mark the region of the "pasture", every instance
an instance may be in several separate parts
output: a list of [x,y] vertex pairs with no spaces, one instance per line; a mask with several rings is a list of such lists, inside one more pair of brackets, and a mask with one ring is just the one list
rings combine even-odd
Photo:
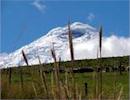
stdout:
[[[52,72],[48,73],[44,73],[46,82],[45,82],[42,82],[42,77],[41,79],[40,74],[39,67],[33,67],[31,68],[25,67],[21,68],[12,68],[11,71],[11,77],[9,74],[10,74],[10,70],[9,69],[3,70],[1,72],[1,86],[2,92],[1,90],[2,95],[2,99],[11,99],[9,98],[16,99],[50,99],[59,98],[57,91],[57,84],[59,83],[55,83],[56,81],[55,73]],[[103,72],[102,84],[103,92],[103,99],[114,100],[118,98],[120,94],[120,90],[121,92],[121,97],[120,95],[121,100],[128,100],[129,84],[129,73],[125,71],[120,75],[121,74],[117,71],[118,72]],[[74,73],[74,77],[76,88],[76,96],[79,96],[75,98],[86,99],[90,99],[88,100],[95,99],[96,97],[96,87],[97,81],[96,76],[97,74],[94,70],[94,72]],[[67,95],[69,99],[73,98],[72,94],[73,90],[72,88],[73,83],[72,80],[71,73],[65,72],[63,73],[59,73],[58,77],[58,81],[60,81],[59,85],[60,89],[60,100],[62,97],[62,99],[66,98],[65,90],[67,90]],[[44,88],[45,83],[46,83],[47,92],[46,90],[45,92],[45,86]],[[64,89],[63,87],[67,85],[68,89]],[[21,80],[21,69],[22,71],[22,83]],[[85,83],[87,83],[87,87],[85,87]],[[122,91],[121,89],[122,87]]]

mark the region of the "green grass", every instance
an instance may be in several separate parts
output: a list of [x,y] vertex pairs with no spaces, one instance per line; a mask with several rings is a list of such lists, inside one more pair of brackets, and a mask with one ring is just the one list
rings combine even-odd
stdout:
[[[31,75],[27,70],[23,71],[24,88],[23,91],[21,90],[20,83],[20,76],[19,71],[15,69],[12,74],[12,82],[10,87],[9,88],[8,79],[8,74],[7,76],[6,71],[2,71],[2,76],[1,80],[2,86],[2,98],[5,99],[14,98],[12,99],[24,98],[28,99],[39,98],[46,98],[46,94],[44,93],[43,88],[41,82],[40,76],[39,75],[38,70],[35,69],[31,72],[33,72],[33,76],[34,82],[37,92],[38,96],[36,98],[34,91],[32,87],[32,79]],[[94,97],[95,93],[95,86],[94,88],[95,83],[94,74],[96,72],[91,72],[93,73],[76,73],[75,76],[75,81],[78,87],[82,93],[82,98],[88,98],[90,99]],[[113,86],[114,78],[114,73],[112,72],[103,73],[103,98],[108,99],[114,99],[114,90]],[[123,86],[123,92],[122,97],[121,95],[122,100],[128,100],[128,72],[124,72],[121,76],[117,71],[116,76],[116,89],[115,96],[117,97],[119,93],[121,86]],[[47,75],[47,84],[50,86],[51,79],[51,74],[49,73],[45,75]],[[84,87],[85,89],[84,83],[87,83],[88,85],[88,94],[86,97],[84,90],[85,92]],[[61,73],[60,76],[60,80],[64,82],[65,80],[64,73]],[[49,90],[50,88],[49,86]]]
[[[17,99],[36,99],[38,98],[43,99],[41,98],[46,99],[47,97],[47,95],[44,89],[41,79],[39,71],[39,65],[35,65],[28,67],[29,66],[20,67],[22,68],[23,84],[23,88],[22,90],[20,79],[20,68],[11,68],[12,72],[11,85],[9,85],[9,73],[7,73],[7,69],[4,70],[3,68],[1,71],[1,89],[2,87],[1,95],[2,99],[10,99],[8,98]],[[119,72],[116,72],[116,78],[115,76],[115,72],[105,72],[107,73],[103,73],[103,99],[107,99],[110,100],[115,99],[117,100],[121,87],[123,87],[123,92],[121,96],[121,100],[128,100],[128,91],[129,93],[128,86],[129,82],[128,77],[128,72],[123,72],[122,76],[121,74],[120,76]],[[92,73],[75,73],[75,83],[78,89],[76,90],[80,91],[81,94],[83,99],[95,99],[95,76],[95,72],[90,72]],[[118,66],[121,64],[125,67],[127,67],[129,63],[129,57],[127,56],[123,56],[125,57],[118,57],[102,58],[102,66],[109,67]],[[74,61],[74,66],[77,67],[82,67],[89,66],[96,67],[98,64],[97,59],[90,59],[86,60],[80,60]],[[52,81],[51,77],[51,73],[47,73],[49,74],[46,74],[46,79],[47,77],[46,83],[48,86],[49,97],[50,99],[53,97],[52,92],[52,87],[51,81]],[[60,73],[60,75],[58,76],[63,86],[64,85],[65,85],[65,75],[64,73]],[[72,63],[70,62],[60,62],[60,66],[64,67],[68,67],[72,66]],[[65,86],[70,86],[72,88],[73,83],[71,77],[70,73],[68,76],[68,85]],[[51,68],[54,66],[53,63],[48,64],[44,65],[44,68],[47,69]],[[88,85],[88,93],[89,94],[85,95],[85,84],[83,83],[87,83]],[[70,88],[71,95],[73,92]],[[37,94],[36,94],[34,90],[36,90]],[[53,87],[56,88],[58,87]],[[32,80],[33,78],[33,82]],[[116,84],[115,82],[116,80]]]

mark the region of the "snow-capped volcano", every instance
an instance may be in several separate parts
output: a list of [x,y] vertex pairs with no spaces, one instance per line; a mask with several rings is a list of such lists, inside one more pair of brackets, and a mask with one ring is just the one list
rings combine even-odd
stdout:
[[[1,58],[0,65],[2,67],[8,67],[12,66],[25,65],[25,63],[22,56],[21,52],[23,49],[28,59],[29,64],[38,64],[38,61],[37,56],[39,56],[42,62],[45,63],[52,62],[53,60],[51,55],[50,50],[52,47],[53,44],[57,55],[57,57],[61,57],[62,60],[68,60],[68,57],[66,57],[66,54],[68,50],[68,34],[67,36],[68,29],[67,24],[65,27],[61,27],[55,28],[50,31],[45,35],[33,42],[29,44],[24,46],[12,53],[11,53],[7,56],[2,59]],[[75,22],[70,25],[73,37],[73,39],[74,45],[78,43],[80,43],[84,41],[87,41],[94,38],[97,34],[97,33],[96,29],[92,27],[87,24],[84,24],[79,22]]]
[[[52,56],[50,51],[53,46],[56,52],[56,56],[61,58],[61,60],[70,60],[70,55],[68,43],[68,34],[67,36],[68,31],[68,27],[67,25],[63,27],[58,27],[51,30],[45,35],[33,42],[29,44],[24,46],[10,54],[6,55],[0,57],[0,68],[3,68],[16,66],[25,65],[25,63],[21,52],[23,49],[27,57],[29,64],[30,65],[34,64],[38,64],[38,56],[39,56],[42,63],[46,63],[53,62]],[[74,49],[74,53],[75,59],[82,59],[91,58],[95,58],[97,57],[98,39],[98,33],[97,29],[87,24],[84,24],[79,22],[75,22],[70,25],[72,33]],[[117,56],[130,55],[130,38],[118,37],[113,35],[109,37],[103,37],[103,45],[102,56],[106,57],[113,56]]]

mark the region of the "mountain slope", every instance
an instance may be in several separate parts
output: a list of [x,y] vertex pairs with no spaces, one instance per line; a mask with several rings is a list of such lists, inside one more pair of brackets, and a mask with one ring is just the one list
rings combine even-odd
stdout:
[[[46,63],[53,62],[53,61],[50,50],[54,46],[56,53],[57,58],[59,58],[60,57],[62,61],[70,60],[70,55],[68,43],[68,37],[67,33],[68,31],[68,27],[66,26],[64,27],[58,27],[51,30],[45,35],[31,43],[22,47],[14,52],[7,55],[0,55],[0,68],[12,67],[14,66],[25,65],[25,63],[22,56],[21,52],[23,49],[27,57],[29,64],[29,65],[38,64],[38,56],[39,56],[42,63]],[[80,22],[76,22],[71,24],[71,29],[73,38],[74,52],[74,56],[76,60],[80,59],[84,59],[97,58],[98,51],[98,44],[99,40],[98,35],[98,31],[90,25],[81,23]],[[130,55],[130,37],[120,37],[112,35],[113,36],[107,37],[103,37],[102,42],[103,40],[102,49],[102,56],[105,57],[109,57],[126,56]]]
[[[61,27],[55,28],[50,31],[45,35],[33,42],[27,45],[22,47],[14,52],[9,54],[8,56],[4,57],[5,58],[0,61],[0,66],[3,67],[8,67],[21,65],[25,65],[25,63],[22,56],[21,51],[22,50],[24,50],[30,65],[33,64],[37,64],[38,62],[37,56],[39,56],[43,64],[44,63],[48,63],[53,61],[50,51],[50,50],[52,47],[53,44],[56,51],[57,57],[61,57],[62,60],[69,60],[69,56],[68,39],[67,31],[68,33],[68,28],[66,25],[65,27]],[[78,22],[76,22],[71,24],[71,28],[73,36],[73,42],[75,47],[78,43],[82,44],[87,41],[89,40],[96,39],[98,33],[96,29],[92,27],[87,24],[85,24]]]

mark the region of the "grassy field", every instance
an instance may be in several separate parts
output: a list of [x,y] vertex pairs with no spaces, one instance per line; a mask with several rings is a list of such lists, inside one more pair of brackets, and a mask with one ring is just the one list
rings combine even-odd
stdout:
[[[3,99],[7,99],[11,98],[16,99],[22,98],[23,99],[36,99],[38,98],[43,99],[48,98],[46,93],[44,92],[44,88],[39,74],[39,70],[36,68],[35,67],[32,71],[31,70],[32,74],[29,73],[29,68],[25,70],[26,69],[22,69],[23,85],[21,85],[21,80],[20,68],[18,69],[13,69],[12,71],[11,78],[11,82],[9,85],[9,71],[5,70],[6,71],[2,70],[1,75],[2,100]],[[120,76],[119,72],[104,72],[103,75],[103,99],[114,100],[118,98],[120,89],[121,89],[122,86],[121,100],[128,100],[128,91],[129,93],[128,84],[129,83],[128,76],[129,76],[128,72],[123,72],[122,76],[121,74]],[[97,73],[93,72],[90,72],[86,73],[75,73],[75,83],[77,87],[78,93],[79,94],[81,94],[81,98],[84,99],[94,99],[95,97],[95,86],[96,82],[95,75]],[[46,82],[48,89],[49,95],[49,99],[53,98],[52,93],[52,89],[51,91],[52,85],[52,74],[50,73],[46,73]],[[63,83],[65,83],[66,79],[65,74],[68,74],[66,73],[60,73],[59,76],[59,80]],[[69,72],[68,75],[68,82],[70,82],[70,87],[72,86],[71,81],[72,81]],[[87,95],[85,92],[85,84],[86,82],[88,86],[87,89]],[[32,83],[33,80],[33,85]],[[61,93],[62,95],[62,92]]]

